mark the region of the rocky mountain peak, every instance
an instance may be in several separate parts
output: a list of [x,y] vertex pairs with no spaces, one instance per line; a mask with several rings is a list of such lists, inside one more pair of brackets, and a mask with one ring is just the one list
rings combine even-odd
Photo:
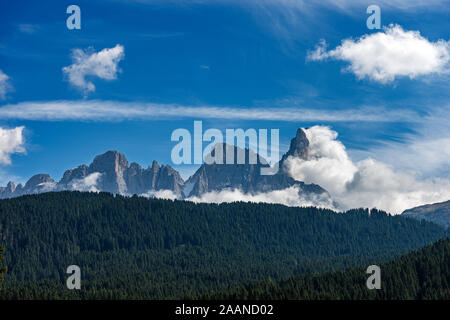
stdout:
[[14,182],[10,181],[9,181],[6,187],[6,190],[4,191],[9,192],[11,193],[14,192],[16,188]]
[[160,167],[157,161],[155,160],[153,160],[151,168],[155,171],[155,170],[157,171]]
[[89,167],[89,173],[99,172],[103,174],[100,182],[101,184],[101,190],[113,193],[119,193],[123,194],[127,193],[127,186],[124,178],[124,174],[128,168],[128,162],[125,156],[121,153],[117,151],[107,151],[105,153],[95,157],[92,163]]
[[26,182],[25,187],[25,189],[31,189],[36,187],[44,183],[54,183],[54,180],[47,174],[37,174],[33,176]]
[[298,128],[296,135],[291,141],[289,150],[288,151],[282,158],[282,162],[290,156],[305,159],[308,157],[308,153],[309,141],[305,133],[305,132],[302,128]]
[[[189,178],[184,185],[183,193],[187,196],[200,196],[205,193],[215,191],[216,192],[227,189],[239,189],[245,193],[256,194],[262,192],[266,192],[285,189],[294,186],[298,186],[302,197],[321,195],[328,197],[327,191],[317,185],[311,184],[308,185],[302,182],[294,180],[288,173],[283,170],[282,163],[278,172],[273,175],[261,175],[261,167],[267,166],[267,161],[256,154],[248,148],[243,149],[235,146],[230,146],[226,144],[216,144],[204,162],[194,175]],[[304,131],[299,129],[294,139],[292,139],[289,152],[284,155],[282,161],[289,156],[306,158],[309,144],[309,142]],[[234,164],[224,164],[219,165],[214,161],[221,157],[214,152],[222,148],[223,164],[225,162],[227,152],[234,151]],[[238,164],[237,154],[240,150],[245,157],[243,163]],[[256,160],[249,161],[251,158]]]

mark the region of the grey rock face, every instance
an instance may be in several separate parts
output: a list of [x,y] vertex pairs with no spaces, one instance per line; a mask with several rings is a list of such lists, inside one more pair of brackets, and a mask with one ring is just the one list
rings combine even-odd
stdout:
[[[210,164],[203,164],[194,175],[190,177],[186,183],[184,192],[186,196],[200,196],[206,192],[219,191],[226,189],[239,189],[243,192],[253,194],[278,190],[282,190],[294,186],[298,186],[304,196],[308,194],[327,194],[326,190],[317,185],[304,183],[293,179],[287,172],[284,163],[289,156],[298,157],[306,159],[309,145],[309,142],[303,130],[299,128],[297,131],[296,137],[291,140],[290,148],[278,164],[279,169],[277,173],[273,175],[261,175],[261,168],[268,167],[267,161],[261,157],[257,155],[257,161],[252,163],[250,160],[253,152],[248,149],[243,150],[239,148],[225,145],[216,145],[216,148],[222,149],[222,158],[215,156],[215,149],[212,150],[210,158],[217,161]],[[233,149],[234,157],[234,164],[226,164],[226,154]],[[236,164],[238,151],[245,152],[245,162],[242,164]]]
[[109,151],[101,155],[95,157],[94,160],[88,169],[88,173],[98,172],[102,174],[102,176],[99,182],[98,189],[104,191],[113,193],[126,194],[128,190],[127,189],[127,185],[125,181],[125,175],[128,168],[128,162],[124,155],[116,151]]
[[296,133],[296,137],[291,140],[290,147],[287,153],[283,155],[281,162],[282,163],[290,156],[297,157],[302,159],[306,159],[308,155],[309,140],[308,140],[304,131],[302,128],[299,128]]
[[183,197],[182,189],[184,182],[178,172],[168,165],[164,165],[160,166],[156,161],[153,161],[152,166],[144,170],[137,163],[132,163],[125,173],[125,179],[129,195],[130,194],[141,194],[149,191],[168,190],[172,190],[178,197]]

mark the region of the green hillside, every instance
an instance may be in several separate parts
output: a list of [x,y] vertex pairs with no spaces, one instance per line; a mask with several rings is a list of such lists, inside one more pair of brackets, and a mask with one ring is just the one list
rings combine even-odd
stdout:
[[[379,211],[355,210],[340,214],[318,208],[293,208],[280,205],[243,203],[221,204],[196,204],[188,202],[117,196],[105,193],[60,192],[26,196],[0,201],[0,238],[5,248],[4,264],[8,266],[1,297],[7,299],[39,298],[52,299],[66,298],[167,299],[199,296],[269,278],[277,280],[298,274],[330,271],[383,261],[418,248],[447,236],[446,230],[432,223],[388,215]],[[82,273],[82,290],[70,291],[65,287],[67,265],[79,265]]]
[[295,300],[321,300],[326,299],[339,300],[343,299],[348,300],[372,299],[383,300],[404,300],[441,299],[450,300],[450,239],[446,238],[424,248],[402,256],[395,260],[380,264],[381,276],[381,289],[369,290],[366,285],[368,275],[365,268],[355,268],[322,275],[308,275],[296,276],[280,282],[264,281],[249,284],[242,287],[202,297],[208,299],[223,299],[278,300],[282,299]]

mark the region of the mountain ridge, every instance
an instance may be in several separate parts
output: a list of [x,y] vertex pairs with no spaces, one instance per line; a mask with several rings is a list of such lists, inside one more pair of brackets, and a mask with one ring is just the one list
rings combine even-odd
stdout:
[[[145,169],[135,162],[129,163],[125,155],[115,150],[111,150],[96,156],[90,165],[83,164],[65,171],[62,178],[58,182],[54,180],[47,174],[40,173],[31,177],[25,185],[20,184],[16,186],[11,180],[6,187],[0,187],[0,199],[51,191],[75,190],[80,191],[101,191],[125,195],[144,195],[167,190],[171,191],[177,199],[183,199],[191,197],[200,197],[206,193],[227,190],[238,190],[251,195],[294,187],[298,189],[299,196],[306,199],[319,195],[326,198],[331,199],[327,191],[318,185],[305,183],[291,178],[284,165],[287,158],[291,156],[306,159],[308,152],[309,142],[303,129],[298,127],[296,135],[291,141],[290,147],[278,163],[279,171],[272,175],[261,175],[262,169],[270,167],[264,158],[247,148],[242,149],[235,146],[229,149],[227,144],[216,144],[208,157],[210,161],[205,161],[191,177],[184,181],[179,172],[169,165],[160,165],[155,160]],[[227,150],[234,153],[234,163],[230,164],[226,163]],[[237,160],[239,152],[243,152],[246,160],[241,165]],[[218,151],[222,147],[222,158],[216,157],[214,152]],[[249,161],[252,156],[256,156],[256,163]]]
[[404,216],[409,217],[420,220],[424,220],[432,222],[440,225],[446,227],[450,227],[450,199],[448,201],[424,205],[416,207],[406,210],[401,214]]

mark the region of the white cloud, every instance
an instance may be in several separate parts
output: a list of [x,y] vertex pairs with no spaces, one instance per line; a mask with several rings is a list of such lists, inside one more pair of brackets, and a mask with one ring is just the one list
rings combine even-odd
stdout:
[[308,59],[313,61],[329,59],[333,59],[345,61],[349,63],[347,70],[355,74],[359,79],[368,78],[383,83],[391,82],[400,77],[408,77],[412,79],[420,76],[434,74],[442,74],[450,72],[450,42],[443,40],[432,42],[424,37],[417,31],[404,31],[401,26],[395,25],[390,25],[389,27],[385,27],[383,31],[363,36],[356,40],[350,39],[343,40],[341,45],[330,51],[326,51],[326,43],[323,41],[317,46],[315,51],[309,52]]
[[290,157],[286,163],[288,170],[293,178],[308,183],[316,183],[325,188],[344,210],[357,207],[375,207],[394,214],[398,214],[409,208],[424,204],[450,200],[450,180],[443,178],[436,178],[424,179],[412,173],[396,170],[386,164],[370,158],[354,163],[347,154],[344,145],[337,140],[337,133],[327,127],[315,126],[305,131],[310,143],[310,148],[307,160]]
[[403,134],[399,136],[401,142],[395,141],[382,141],[368,151],[355,154],[361,159],[364,157],[370,157],[422,177],[437,176],[450,178],[450,130],[449,132],[450,115],[449,106],[445,107],[434,107],[432,114],[423,117],[422,121],[413,125],[414,133]]
[[6,94],[11,91],[14,89],[10,83],[9,76],[5,74],[1,69],[0,72],[0,100],[4,100],[6,98]]
[[[307,183],[315,183],[323,187],[332,194],[338,194],[343,192],[346,188],[346,184],[350,182],[357,169],[347,154],[345,147],[341,142],[336,140],[337,136],[337,132],[331,130],[327,127],[319,126],[315,126],[304,131],[310,143],[308,154],[308,161],[299,161],[302,159],[292,159],[287,163],[291,166],[294,163],[299,162],[299,166],[290,167],[288,169],[293,175],[296,180],[303,181]],[[294,173],[291,169],[295,169]]]
[[63,71],[67,76],[70,83],[84,92],[87,93],[95,91],[95,85],[90,81],[86,80],[86,77],[93,76],[106,80],[113,80],[117,78],[117,74],[119,71],[118,64],[124,57],[124,48],[119,44],[112,48],[106,48],[98,52],[92,52],[92,50],[88,50],[84,51],[80,49],[74,49],[72,52],[72,59],[74,63],[69,66],[63,67]]
[[[202,194],[200,197],[194,196],[184,199],[187,201],[191,201],[197,203],[213,203],[234,202],[243,201],[241,202],[268,203],[273,203],[282,204],[288,206],[314,206],[323,208],[336,209],[332,200],[327,194],[308,194],[307,196],[303,196],[299,186],[294,186],[282,190],[278,190],[267,192],[263,192],[255,194],[247,194],[238,189],[227,189],[216,192],[209,192]],[[171,190],[149,190],[149,191],[139,195],[148,198],[155,198],[175,200],[180,198]]]
[[178,196],[171,190],[160,190],[156,191],[154,190],[150,190],[145,193],[139,195],[148,198],[156,198],[173,200],[178,199]]
[[7,164],[5,165],[11,164],[11,160],[10,155],[16,153],[25,153],[25,149],[24,144],[25,140],[23,134],[24,127],[20,126],[13,129],[6,129],[0,127],[0,164]]
[[81,179],[76,179],[70,182],[70,189],[73,190],[83,191],[98,192],[97,185],[99,180],[103,173],[95,172]]
[[238,189],[228,190],[222,190],[218,192],[210,192],[202,194],[200,197],[193,196],[186,199],[186,201],[212,203],[233,202],[240,201],[244,202],[267,203],[273,203],[282,204],[288,206],[313,206],[334,209],[333,203],[330,197],[325,194],[316,195],[312,194],[306,197],[302,196],[301,189],[297,186],[293,186],[282,190],[277,190],[255,194],[247,194]]
[[32,34],[36,33],[40,28],[38,25],[30,24],[19,24],[18,27],[19,31],[23,33]]
[[388,109],[380,107],[362,107],[353,109],[331,110],[323,110],[304,108],[261,108],[209,106],[186,106],[174,104],[142,103],[133,103],[93,100],[84,100],[82,101],[59,101],[37,102],[27,102],[5,105],[0,107],[0,118],[7,119],[35,120],[54,121],[73,120],[84,121],[88,120],[99,121],[142,120],[154,120],[164,118],[191,118],[228,119],[251,120],[265,120],[294,122],[309,121],[328,121],[339,122],[362,121],[393,122],[391,121],[414,122],[421,119],[417,113],[408,109],[401,110]]
[[47,181],[49,182],[43,182],[37,185],[41,188],[40,189],[39,191],[43,193],[46,192],[50,192],[55,190],[56,188],[57,182],[51,181]]

